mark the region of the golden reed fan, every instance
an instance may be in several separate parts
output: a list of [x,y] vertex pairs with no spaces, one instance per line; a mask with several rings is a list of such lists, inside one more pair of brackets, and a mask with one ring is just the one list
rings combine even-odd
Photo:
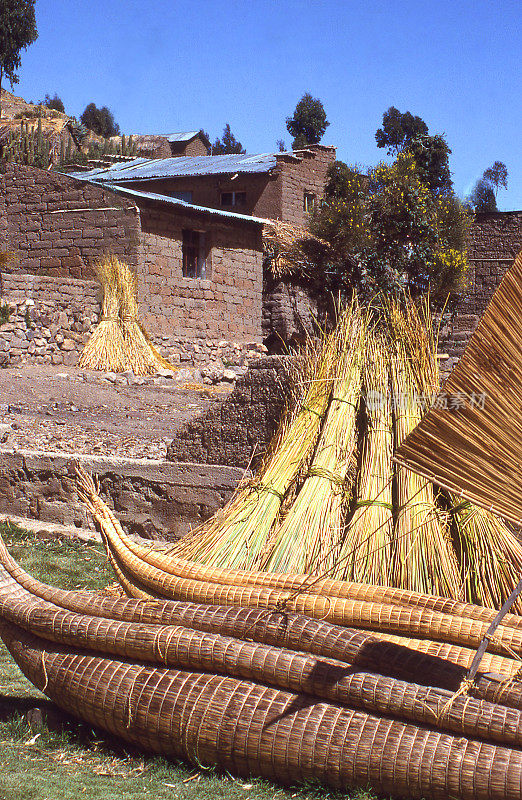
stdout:
[[459,498],[467,498],[483,508],[498,514],[518,525],[522,523],[522,254],[521,252],[496,291],[465,352],[444,387],[444,393],[448,400],[448,407],[432,408],[395,454],[397,462],[449,489]]

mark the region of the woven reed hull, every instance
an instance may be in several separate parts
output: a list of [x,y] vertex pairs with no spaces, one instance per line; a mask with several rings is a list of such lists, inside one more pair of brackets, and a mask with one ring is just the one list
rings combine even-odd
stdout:
[[[443,643],[409,639],[380,632],[376,634],[334,625],[296,614],[235,607],[210,606],[163,600],[144,602],[133,599],[115,599],[80,592],[63,590],[40,583],[23,571],[10,555],[0,537],[0,595],[7,620],[26,628],[31,610],[41,609],[40,599],[50,611],[51,627],[44,630],[41,619],[37,630],[35,621],[33,631],[50,640],[78,643],[76,639],[63,639],[66,623],[71,627],[71,636],[75,637],[82,629],[79,622],[70,623],[76,614],[89,618],[88,630],[91,637],[83,646],[129,656],[131,651],[112,649],[106,644],[117,640],[115,635],[100,637],[101,625],[94,617],[144,626],[181,626],[186,629],[292,650],[342,662],[362,670],[377,672],[405,681],[457,691],[474,656],[473,650]],[[479,674],[471,693],[476,698],[522,709],[522,685],[517,681],[503,685],[497,679]],[[485,654],[484,671],[496,673],[505,680],[515,675],[520,663],[510,658]],[[154,640],[155,655],[162,664],[169,635]],[[73,611],[74,615],[60,613],[58,622],[57,606],[63,611]]]
[[[124,532],[115,516],[97,494],[91,479],[84,473],[79,475],[79,489],[104,534],[111,558],[119,579],[127,592],[136,598],[161,597],[208,604],[223,604],[273,608],[283,604],[286,610],[302,613],[337,624],[391,631],[402,635],[433,638],[444,637],[444,641],[476,648],[497,612],[491,609],[405,590],[330,580],[312,580],[308,575],[285,575],[210,568],[172,556],[153,547],[136,542]],[[522,654],[522,617],[512,614],[506,616],[491,648],[500,655],[506,652],[504,645]]]
[[218,766],[243,776],[257,775],[284,783],[318,780],[338,789],[370,783],[378,790],[418,798],[445,798],[452,795],[466,800],[519,800],[522,792],[522,752],[442,734],[395,720],[381,718],[246,681],[219,676],[148,667],[60,648],[37,638],[16,627],[2,621],[1,637],[26,676],[64,709],[128,741],[172,757],[182,757],[197,764]]

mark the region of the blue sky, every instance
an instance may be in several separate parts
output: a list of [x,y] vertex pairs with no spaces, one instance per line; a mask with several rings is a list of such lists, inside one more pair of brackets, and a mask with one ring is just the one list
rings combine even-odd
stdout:
[[498,205],[501,210],[522,209],[521,116],[522,4],[517,0],[227,0],[35,0],[39,38],[24,54],[16,93],[32,101],[57,91],[70,114],[79,116],[89,101],[110,107],[123,132],[156,133],[204,128],[214,140],[227,121],[248,152],[273,151],[280,137],[291,143],[284,122],[306,90],[323,101],[330,123],[322,142],[338,146],[338,157],[350,163],[373,165],[383,158],[385,152],[376,148],[374,134],[390,104],[423,117],[432,133],[444,133],[452,149],[451,164],[456,191],[463,197],[495,159],[507,163],[510,188],[498,194]]

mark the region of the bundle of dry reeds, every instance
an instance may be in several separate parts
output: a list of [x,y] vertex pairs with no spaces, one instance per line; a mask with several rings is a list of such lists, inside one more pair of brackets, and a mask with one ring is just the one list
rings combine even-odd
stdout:
[[330,396],[333,377],[339,355],[337,334],[332,334],[327,339],[318,359],[317,368],[307,381],[307,388],[303,399],[286,428],[279,433],[277,448],[270,451],[259,471],[258,477],[238,489],[229,504],[213,518],[181,543],[178,549],[185,559],[193,558],[205,564],[241,568],[256,562],[265,550],[286,495],[292,488],[302,467],[314,450]]
[[295,500],[277,531],[267,543],[268,554],[262,562],[263,569],[278,572],[303,572],[316,571],[318,567],[327,570],[334,566],[337,552],[344,533],[344,518],[350,498],[349,475],[355,471],[356,423],[361,384],[361,372],[364,349],[366,322],[354,308],[341,319],[335,333],[338,358],[336,366],[331,398],[317,446],[306,477]]
[[153,345],[138,319],[137,276],[126,263],[111,255],[104,258],[94,267],[103,292],[102,315],[99,323],[85,347],[80,358],[80,367],[106,371],[120,372],[131,370],[137,375],[153,374],[161,367],[172,368],[170,364],[162,357]]
[[130,368],[123,333],[123,328],[120,313],[120,287],[119,276],[120,262],[114,257],[110,256],[103,259],[95,265],[95,272],[103,291],[101,316],[97,326],[86,345],[80,357],[79,363],[80,367],[104,371],[123,372]]
[[389,368],[386,353],[386,341],[372,330],[367,332],[363,382],[367,431],[363,443],[363,449],[353,512],[336,559],[337,567],[330,573],[336,577],[358,582],[365,581],[372,584],[389,585],[393,540],[393,510],[392,471],[393,431],[391,405]]
[[279,279],[284,276],[298,275],[302,277],[311,278],[316,269],[315,265],[323,258],[331,247],[327,242],[314,236],[306,229],[285,222],[273,220],[267,221],[263,227],[263,244],[265,264],[274,278]]

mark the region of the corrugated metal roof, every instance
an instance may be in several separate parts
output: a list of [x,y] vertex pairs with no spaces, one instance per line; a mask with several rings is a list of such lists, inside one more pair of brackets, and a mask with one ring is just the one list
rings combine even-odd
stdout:
[[97,170],[82,174],[94,177],[100,182],[123,182],[158,178],[163,179],[187,176],[234,173],[238,172],[251,173],[267,173],[277,165],[276,154],[270,153],[253,155],[239,154],[189,157],[185,156],[160,159],[139,159],[123,164],[114,165],[104,170]]
[[[123,172],[127,166],[128,167],[132,168],[151,161],[151,159],[144,157],[138,157],[130,161],[117,163],[108,167],[94,169],[82,172],[72,172],[67,174],[71,177],[93,181],[99,176],[103,176],[108,175],[109,172]],[[108,176],[107,180],[111,180]]]
[[169,134],[165,134],[165,138],[167,138],[169,142],[184,141],[189,141],[198,135],[200,131],[190,131],[188,132],[180,132]]
[[[264,225],[271,222],[270,220],[262,218],[200,206],[189,203],[179,199],[156,193],[138,190],[127,187],[107,183],[103,185],[103,188],[126,196],[159,202],[189,210],[244,222]],[[89,173],[78,173],[76,174],[69,174],[70,177],[94,183],[98,182],[95,180],[90,180],[85,176]]]

